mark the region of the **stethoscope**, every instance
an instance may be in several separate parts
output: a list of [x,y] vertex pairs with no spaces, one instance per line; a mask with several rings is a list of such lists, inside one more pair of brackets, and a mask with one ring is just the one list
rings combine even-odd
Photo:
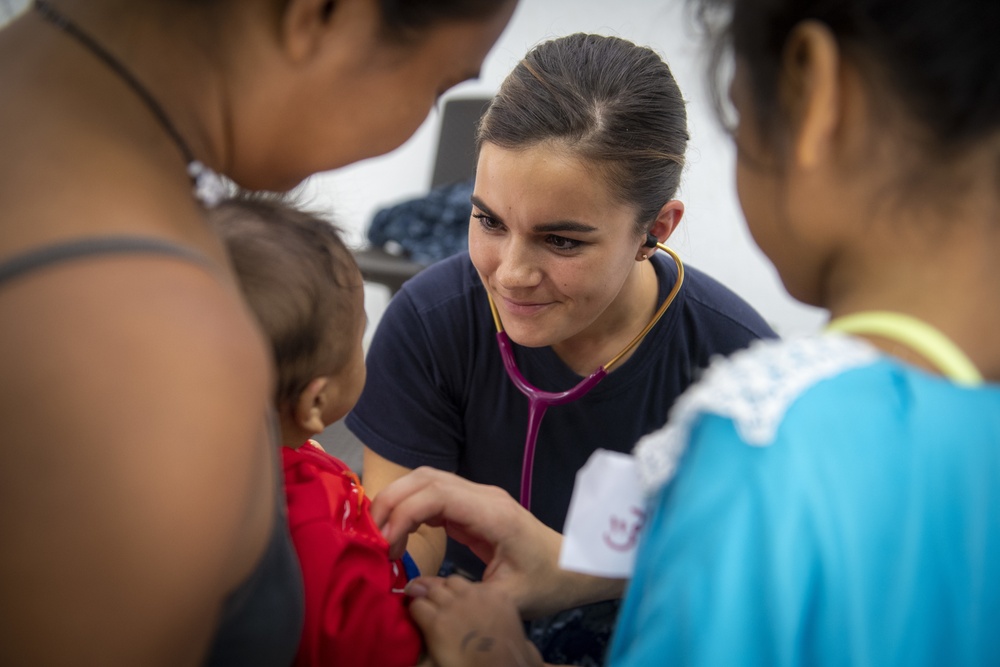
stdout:
[[529,400],[528,421],[523,458],[520,494],[520,505],[530,509],[533,470],[537,438],[542,419],[548,407],[565,404],[582,398],[610,372],[611,368],[639,344],[653,328],[677,296],[684,279],[684,266],[677,254],[663,243],[656,243],[654,248],[659,248],[671,256],[677,268],[677,278],[672,289],[644,329],[613,358],[570,389],[560,392],[543,391],[529,383],[517,367],[510,339],[504,330],[496,306],[487,290],[487,296],[497,331],[496,338],[507,375],[520,392]]

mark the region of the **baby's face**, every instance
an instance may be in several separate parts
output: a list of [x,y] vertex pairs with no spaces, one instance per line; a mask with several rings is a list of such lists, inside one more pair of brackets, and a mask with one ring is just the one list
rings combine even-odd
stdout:
[[[341,419],[353,408],[360,396],[366,380],[366,369],[363,344],[364,333],[367,325],[367,318],[364,306],[364,291],[359,279],[359,287],[353,291],[354,305],[353,312],[357,314],[353,328],[346,333],[352,337],[351,341],[350,356],[347,362],[332,379],[332,384],[336,385],[336,391],[331,393],[334,398],[328,402],[324,414],[323,422],[328,425]],[[342,327],[331,327],[331,335],[340,338],[346,334]]]

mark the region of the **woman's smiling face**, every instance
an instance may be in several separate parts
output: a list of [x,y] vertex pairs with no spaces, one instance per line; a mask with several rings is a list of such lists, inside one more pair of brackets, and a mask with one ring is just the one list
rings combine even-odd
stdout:
[[616,300],[637,269],[636,255],[643,239],[635,227],[636,208],[614,199],[599,169],[578,158],[559,140],[511,150],[487,143],[480,150],[469,231],[470,257],[497,307],[503,325],[513,342],[530,347],[553,346],[581,335],[599,335],[615,328],[616,322],[626,314],[616,307]]

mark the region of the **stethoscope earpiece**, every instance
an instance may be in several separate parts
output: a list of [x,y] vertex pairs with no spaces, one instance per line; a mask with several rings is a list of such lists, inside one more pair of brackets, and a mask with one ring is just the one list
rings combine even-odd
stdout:
[[647,248],[656,248],[658,243],[658,238],[649,232],[647,232],[646,236],[646,240],[643,246]]

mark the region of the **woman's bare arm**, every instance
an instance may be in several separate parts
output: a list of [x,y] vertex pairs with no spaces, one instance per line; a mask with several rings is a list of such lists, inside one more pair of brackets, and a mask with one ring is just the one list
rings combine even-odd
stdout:
[[269,395],[270,372],[265,349],[233,291],[204,269],[168,260],[125,256],[55,266],[0,289],[0,393],[0,430],[5,462],[0,467],[0,532],[5,538],[0,554],[0,664],[63,665],[200,665],[217,622],[222,600],[250,572],[263,550],[273,518],[273,456],[266,439],[264,412]]

